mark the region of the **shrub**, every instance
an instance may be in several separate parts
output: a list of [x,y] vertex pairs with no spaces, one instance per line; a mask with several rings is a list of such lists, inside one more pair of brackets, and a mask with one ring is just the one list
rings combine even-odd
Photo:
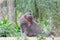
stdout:
[[20,29],[19,25],[14,23],[15,22],[10,22],[6,19],[8,18],[4,18],[4,20],[2,21],[0,21],[0,37],[16,37],[20,36]]

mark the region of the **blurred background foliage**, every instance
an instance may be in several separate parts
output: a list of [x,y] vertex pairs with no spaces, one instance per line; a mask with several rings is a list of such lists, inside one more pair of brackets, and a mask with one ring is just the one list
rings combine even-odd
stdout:
[[0,37],[12,37],[21,36],[20,33],[20,26],[19,25],[14,23],[15,22],[10,22],[6,19],[8,18],[4,18],[4,20],[2,21],[0,21]]

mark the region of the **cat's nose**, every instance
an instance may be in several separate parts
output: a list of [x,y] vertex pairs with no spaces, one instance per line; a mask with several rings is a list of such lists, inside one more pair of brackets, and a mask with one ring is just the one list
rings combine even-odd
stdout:
[[33,19],[33,17],[31,16],[29,16],[29,19]]

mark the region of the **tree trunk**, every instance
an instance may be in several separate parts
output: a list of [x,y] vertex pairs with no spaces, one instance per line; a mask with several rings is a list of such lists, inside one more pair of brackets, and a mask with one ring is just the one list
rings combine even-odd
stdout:
[[3,17],[2,6],[0,2],[0,21],[4,20],[3,19]]
[[7,0],[7,4],[8,10],[8,17],[9,21],[15,21],[15,0]]

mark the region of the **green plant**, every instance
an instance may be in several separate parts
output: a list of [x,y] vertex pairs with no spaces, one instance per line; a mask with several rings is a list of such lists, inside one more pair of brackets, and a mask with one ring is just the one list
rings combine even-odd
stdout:
[[0,21],[0,37],[15,37],[20,36],[20,29],[19,25],[14,23],[15,22],[9,22],[7,18],[3,18],[5,19],[2,21]]

